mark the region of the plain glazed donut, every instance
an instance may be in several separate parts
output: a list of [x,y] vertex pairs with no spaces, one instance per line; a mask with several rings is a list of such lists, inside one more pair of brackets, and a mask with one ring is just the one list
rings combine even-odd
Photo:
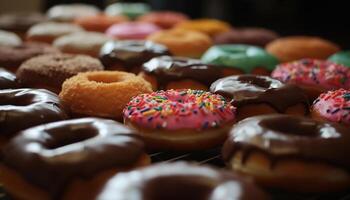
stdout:
[[231,172],[220,170],[207,166],[200,166],[196,164],[183,162],[174,162],[176,163],[158,164],[125,173],[121,173],[111,178],[97,196],[96,200],[113,200],[117,199],[130,200],[215,200],[265,200],[270,198],[250,180],[239,176]]
[[311,108],[311,114],[312,118],[323,121],[326,121],[340,123],[346,125],[350,125],[350,92],[349,90],[341,89],[337,89],[339,90],[330,91],[321,94],[314,102]]
[[139,94],[152,92],[151,85],[145,80],[130,73],[114,71],[104,71],[100,72],[91,72],[81,73],[65,81],[62,86],[62,90],[59,96],[66,104],[73,113],[92,116],[98,116],[112,118],[120,120],[122,117],[122,110],[132,97]]
[[170,30],[166,30],[155,33],[150,35],[147,39],[152,41],[156,43],[162,44],[166,46],[174,56],[180,56],[194,58],[199,58],[212,44],[211,38],[203,33],[189,30],[172,29]]
[[272,72],[271,76],[283,82],[288,83],[292,83],[297,85],[303,89],[307,94],[311,102],[315,99],[322,93],[326,91],[331,90],[342,88],[346,89],[350,88],[350,68],[331,62],[322,60],[308,59],[303,59],[296,61],[287,63],[283,63],[277,66],[275,70]]
[[85,17],[80,17],[75,19],[73,23],[77,24],[82,27],[86,30],[88,31],[105,32],[108,28],[114,24],[116,24],[124,22],[129,21],[128,17],[122,15],[116,16],[112,16],[100,14],[101,15],[97,15]]
[[149,164],[150,159],[145,152],[143,143],[134,133],[134,132],[116,121],[94,118],[84,118],[51,123],[34,127],[21,132],[2,149],[1,154],[2,161],[0,165],[0,179],[5,189],[16,199],[40,200],[59,199],[69,200],[84,199],[91,199],[91,193],[98,191],[106,179],[118,172],[132,169],[136,167],[144,166]]
[[2,68],[0,68],[0,89],[6,89],[19,88],[20,86],[20,85],[17,81],[15,74],[12,73]]
[[62,120],[67,118],[64,108],[61,102],[55,94],[50,92],[46,90],[28,89],[8,89],[4,90],[0,90],[0,127],[1,133],[0,140],[6,141],[10,136],[18,131],[37,125],[50,122]]
[[11,47],[18,46],[22,44],[22,42],[21,38],[14,33],[12,32],[5,31],[0,29],[0,46],[6,46]]
[[188,20],[190,18],[189,17],[182,13],[171,11],[154,11],[137,18],[137,21],[139,21],[151,23],[155,24],[160,27],[164,29],[169,29],[180,23]]
[[230,31],[232,27],[231,26],[231,25],[223,21],[218,20],[214,19],[207,19],[203,18],[205,19],[198,19],[185,21],[176,25],[174,28],[177,29],[181,29],[195,31],[201,32],[211,37],[214,37],[219,34]]
[[305,192],[325,192],[341,190],[350,187],[350,163],[348,157],[348,153],[350,150],[350,133],[349,128],[335,124],[319,122],[308,118],[285,115],[278,115],[266,115],[248,118],[240,122],[233,127],[228,138],[223,147],[223,158],[229,168],[239,173],[254,177],[257,182],[265,186],[280,188],[292,191]]
[[49,19],[53,21],[68,22],[73,22],[75,18],[81,17],[85,17],[97,15],[101,12],[100,11],[96,6],[88,4],[76,3],[72,4],[64,4],[56,5],[50,8],[46,13]]
[[140,133],[148,147],[152,149],[188,150],[203,149],[213,147],[221,143],[225,140],[228,130],[235,121],[235,107],[231,106],[222,96],[199,90],[175,90],[159,91],[148,94],[142,94],[135,97],[127,104],[124,110],[124,123],[129,126],[136,129]]
[[237,108],[237,119],[240,120],[248,117],[265,114],[278,113],[285,113],[293,115],[301,115],[301,116],[309,114],[309,105],[307,97],[300,88],[294,85],[284,84],[278,80],[266,76],[246,75],[238,75],[236,76],[231,76],[220,79],[216,81],[211,85],[210,90],[211,92],[222,95],[231,101],[231,104]]

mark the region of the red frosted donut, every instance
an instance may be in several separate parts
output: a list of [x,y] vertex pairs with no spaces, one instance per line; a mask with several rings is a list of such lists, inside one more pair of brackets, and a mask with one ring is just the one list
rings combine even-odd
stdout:
[[318,119],[324,121],[336,122],[348,125],[350,125],[350,90],[340,89],[338,90],[333,91],[329,91],[326,93],[322,93],[314,102],[311,108],[311,114],[313,118]]
[[330,90],[342,88],[350,88],[350,68],[334,63],[328,61],[313,59],[304,59],[296,61],[282,64],[278,65],[271,75],[272,77],[280,80],[283,82],[292,83],[296,84],[305,90],[308,95],[310,99],[314,100],[318,97],[320,93]]
[[123,111],[125,124],[137,129],[146,140],[146,144],[153,148],[164,149],[175,149],[179,150],[200,149],[212,147],[222,142],[226,138],[227,130],[232,125],[235,120],[235,112],[236,108],[231,105],[220,95],[214,94],[200,90],[194,90],[186,89],[184,90],[175,90],[159,91],[140,95],[135,97],[131,100]]

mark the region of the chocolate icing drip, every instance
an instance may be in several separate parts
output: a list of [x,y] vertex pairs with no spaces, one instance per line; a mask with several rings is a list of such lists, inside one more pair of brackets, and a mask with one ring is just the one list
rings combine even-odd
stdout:
[[19,83],[16,80],[16,76],[12,73],[2,68],[0,68],[0,89],[4,89],[17,88],[19,87]]
[[267,115],[248,118],[235,125],[230,132],[229,137],[225,143],[222,151],[223,159],[228,163],[239,150],[243,153],[243,165],[251,153],[256,152],[260,152],[264,154],[270,159],[272,166],[280,160],[293,159],[300,159],[310,161],[324,162],[331,164],[350,170],[350,161],[348,158],[348,153],[350,150],[350,129],[337,124],[319,122],[308,118],[277,114],[272,115]]
[[267,199],[266,194],[259,189],[253,184],[245,179],[234,174],[223,170],[216,170],[213,168],[200,166],[183,162],[175,162],[177,163],[155,165],[135,171],[118,175],[109,180],[109,181],[97,198],[99,200],[130,199],[136,196],[141,196],[137,199],[148,200],[166,200],[191,199],[195,200],[218,199],[233,199],[238,200]]
[[148,62],[143,64],[142,70],[146,73],[155,76],[160,85],[160,89],[164,89],[169,82],[187,79],[192,79],[202,83],[209,87],[212,82],[223,76],[222,67],[204,63],[199,60],[182,57],[161,56],[154,58]]
[[246,75],[239,75],[237,76],[231,76],[220,79],[214,82],[210,87],[210,91],[214,93],[220,94],[228,98],[232,99],[232,104],[238,108],[246,105],[253,104],[258,104],[265,103],[269,105],[275,109],[278,113],[283,113],[290,107],[299,104],[305,104],[305,112],[308,113],[309,104],[307,98],[301,89],[295,85],[284,84],[278,80],[266,76]]
[[5,90],[0,90],[0,129],[2,135],[7,135],[12,134],[16,132],[33,126],[45,123],[66,119],[68,117],[63,110],[63,107],[57,95],[53,93],[46,90],[38,89],[7,89]]
[[141,65],[154,57],[165,55],[170,55],[170,53],[166,47],[162,45],[154,43],[150,41],[137,41],[131,40],[129,41],[110,41],[105,44],[101,49],[100,54],[100,59],[103,64],[106,68],[106,69],[111,68],[114,66],[120,66],[125,67],[129,72],[135,67],[141,67]]
[[57,122],[39,126],[21,132],[13,140],[2,149],[2,157],[4,164],[13,168],[29,181],[49,192],[53,199],[59,199],[64,192],[65,187],[76,177],[84,178],[88,178],[92,177],[103,170],[113,169],[119,169],[134,166],[144,151],[144,147],[143,142],[135,135],[133,131],[121,124],[111,120],[100,119],[96,118],[84,118],[80,119]]

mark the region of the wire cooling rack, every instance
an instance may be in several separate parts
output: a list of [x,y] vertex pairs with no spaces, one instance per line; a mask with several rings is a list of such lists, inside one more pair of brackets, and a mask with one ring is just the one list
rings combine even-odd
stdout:
[[[217,148],[208,150],[195,152],[155,152],[149,153],[153,163],[162,162],[187,161],[194,161],[200,164],[205,164],[212,165],[218,167],[224,167],[224,163],[222,161],[220,154],[220,148]],[[346,191],[338,193],[316,194],[303,194],[289,193],[284,191],[274,190],[266,190],[271,196],[273,200],[350,200],[350,191]],[[8,196],[0,185],[0,200],[10,200],[12,199]]]

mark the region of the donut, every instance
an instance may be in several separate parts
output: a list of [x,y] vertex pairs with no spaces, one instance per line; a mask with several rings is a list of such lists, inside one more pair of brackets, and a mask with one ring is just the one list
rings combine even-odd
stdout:
[[32,58],[23,63],[18,69],[16,74],[18,79],[21,84],[27,87],[38,88],[44,88],[57,93],[61,90],[61,86],[64,81],[68,78],[73,76],[81,72],[92,71],[96,71],[103,70],[103,66],[100,61],[96,59],[89,56],[82,55],[62,54],[46,54],[48,55],[43,55]]
[[105,33],[107,35],[116,39],[125,40],[142,40],[146,38],[149,35],[153,33],[157,32],[161,30],[160,27],[157,26],[151,23],[141,22],[125,22],[123,23],[115,24],[111,26],[107,29]]
[[99,56],[100,50],[103,45],[108,41],[112,38],[110,38],[104,34],[96,32],[75,32],[77,33],[73,33],[66,35],[62,36],[54,40],[53,45],[54,47],[58,48],[61,52],[65,53],[78,54],[83,54],[98,58]]
[[275,57],[268,53],[263,49],[259,47],[247,45],[216,45],[208,49],[201,58],[203,62],[208,63],[220,65],[234,68],[243,72],[244,73],[250,73],[262,75],[269,75],[270,73],[275,67],[278,63],[278,61]]
[[230,31],[232,27],[231,26],[231,25],[225,22],[219,20],[213,19],[209,19],[203,18],[205,19],[198,19],[185,21],[176,25],[175,28],[178,29],[182,29],[196,31],[201,32],[211,37],[214,37],[219,34]]
[[263,28],[255,27],[247,27],[243,28],[234,28],[227,32],[222,33],[217,35],[213,38],[214,43],[217,44],[244,44],[257,46],[264,47],[270,42],[278,38],[279,36],[277,33],[271,30]]
[[2,161],[0,165],[1,174],[0,179],[7,192],[13,197],[19,199],[91,199],[89,195],[99,190],[105,181],[109,177],[119,172],[134,169],[132,168],[149,165],[150,159],[144,150],[144,143],[135,135],[133,130],[129,129],[121,124],[111,120],[92,118],[78,119],[56,122],[33,127],[20,132],[1,150]]
[[125,40],[123,41],[110,41],[105,43],[101,49],[100,54],[100,59],[103,64],[107,70],[115,70],[135,72],[136,73],[140,71],[142,64],[148,61],[154,57],[165,55],[169,55],[170,53],[168,49],[163,45],[155,43],[150,41],[132,40]]
[[5,70],[7,69],[1,68],[0,69],[0,90],[5,89],[19,88],[20,86],[21,85],[17,82],[15,74],[12,73],[12,72]]
[[0,29],[16,33],[17,34],[22,38],[24,39],[25,35],[29,28],[35,24],[47,21],[47,17],[40,13],[36,12],[14,12],[12,13],[5,13],[0,15]]
[[13,72],[16,72],[17,68],[25,61],[33,57],[44,54],[50,54],[59,53],[59,50],[49,45],[44,43],[31,42],[27,42],[20,45],[10,47],[8,46],[0,46],[0,66],[9,70]]
[[322,60],[310,59],[304,59],[296,61],[285,63],[278,65],[271,75],[274,78],[278,79],[283,82],[288,83],[292,83],[296,84],[305,90],[311,102],[315,99],[322,93],[326,91],[341,88],[345,89],[350,88],[350,69],[342,65]]
[[50,122],[62,120],[67,118],[63,105],[59,99],[57,95],[46,90],[38,89],[27,89],[24,88],[20,89],[6,89],[0,90],[0,125],[1,131],[0,140],[0,144],[2,144],[8,140],[16,132],[33,126]]
[[339,52],[338,52],[332,55],[328,58],[329,61],[334,62],[338,64],[341,64],[345,66],[350,67],[350,51],[341,51]]
[[8,46],[12,47],[14,46],[18,46],[22,44],[22,42],[21,38],[16,35],[15,33],[7,31],[1,30],[0,31],[0,46]]
[[212,44],[211,38],[204,34],[199,32],[187,30],[175,29],[168,30],[164,30],[150,35],[147,39],[148,40],[167,46],[171,53],[175,56],[195,58],[199,58]]
[[208,90],[209,86],[216,80],[230,74],[239,74],[239,72],[219,66],[208,64],[203,63],[201,60],[182,57],[160,56],[161,57],[156,57],[147,62],[143,64],[142,69],[139,75],[152,84],[153,90],[165,89],[195,89]]
[[173,27],[177,24],[188,20],[190,18],[189,17],[182,13],[171,11],[153,11],[155,12],[151,12],[139,17],[137,20],[138,21],[146,22],[155,24],[160,27],[164,29],[169,29]]
[[259,115],[275,113],[285,113],[293,115],[301,115],[301,116],[309,114],[309,105],[308,100],[302,89],[294,85],[284,84],[278,80],[266,76],[246,75],[236,75],[223,78],[216,81],[210,86],[210,90],[212,93],[219,94],[231,101],[231,104],[237,108],[236,117],[239,120],[249,117]]
[[105,32],[108,28],[114,24],[116,24],[124,22],[129,21],[129,18],[125,16],[119,15],[121,16],[112,16],[101,14],[100,15],[88,16],[76,18],[74,21],[75,24],[77,24],[82,27],[86,30],[88,31]]
[[100,72],[91,72],[81,73],[66,80],[62,86],[62,90],[59,95],[61,99],[65,102],[68,107],[73,114],[95,116],[105,117],[120,120],[122,119],[122,113],[123,109],[133,96],[135,96],[139,94],[152,92],[151,85],[145,80],[130,73],[114,71],[102,71]]
[[96,200],[106,200],[123,199],[127,200],[134,199],[135,195],[140,200],[152,199],[153,200],[175,199],[192,200],[216,200],[220,199],[251,200],[255,199],[264,200],[269,199],[267,194],[257,187],[252,181],[225,170],[221,170],[208,166],[199,166],[198,164],[183,162],[175,162],[173,163],[167,163],[157,164],[137,170],[119,174],[109,179],[97,195]]
[[29,41],[42,42],[51,44],[55,39],[61,36],[66,35],[71,33],[80,32],[84,31],[84,29],[79,26],[75,24],[68,23],[48,22],[44,22],[35,25],[30,28],[27,33],[26,38]]
[[341,89],[337,89],[339,90],[330,91],[323,93],[314,101],[310,111],[311,113],[312,118],[318,120],[331,122],[340,123],[347,126],[350,125],[350,92],[349,90]]
[[107,15],[111,15],[113,16],[117,15],[117,16],[121,15],[129,17],[130,19],[134,19],[149,12],[151,9],[151,8],[148,4],[142,3],[128,3],[122,2],[124,3],[117,2],[119,3],[110,4],[110,5],[106,7],[105,12]]
[[336,124],[320,122],[307,118],[288,115],[274,114],[276,115],[266,115],[248,118],[235,125],[231,130],[223,148],[222,156],[228,167],[236,172],[253,177],[260,184],[264,186],[277,188],[297,192],[328,192],[341,190],[350,187],[350,176],[349,174],[350,164],[347,153],[350,147],[350,133],[348,128]]
[[74,3],[76,4],[62,4],[56,5],[50,8],[46,13],[46,14],[50,20],[54,21],[67,22],[71,22],[75,19],[79,17],[85,17],[92,16],[96,15],[100,13],[100,11],[96,6],[92,5],[79,3]]
[[278,58],[282,62],[288,62],[297,60],[305,58],[322,59],[327,59],[331,55],[339,51],[340,47],[336,44],[332,43],[333,42],[318,37],[306,36],[288,36],[290,37],[285,37],[277,39],[271,42],[266,45],[266,50],[270,53]]
[[228,130],[235,121],[235,108],[226,101],[222,96],[199,90],[182,89],[180,90],[174,90],[158,91],[151,93],[139,95],[133,98],[126,106],[123,112],[124,116],[124,123],[128,126],[137,130],[139,134],[143,137],[147,147],[152,149],[175,150],[196,150],[214,147],[220,144],[225,140]]

